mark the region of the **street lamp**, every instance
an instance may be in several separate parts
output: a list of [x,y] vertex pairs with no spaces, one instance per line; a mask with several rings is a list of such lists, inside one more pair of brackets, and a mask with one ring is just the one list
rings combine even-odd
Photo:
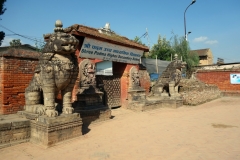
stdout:
[[185,38],[187,42],[187,39],[188,35],[192,32],[190,31],[189,31],[186,36]]
[[190,6],[196,2],[196,0],[192,0],[191,4],[189,4],[184,13],[184,26],[185,34],[184,34],[186,41],[187,39],[186,26],[186,21],[185,14],[187,10]]

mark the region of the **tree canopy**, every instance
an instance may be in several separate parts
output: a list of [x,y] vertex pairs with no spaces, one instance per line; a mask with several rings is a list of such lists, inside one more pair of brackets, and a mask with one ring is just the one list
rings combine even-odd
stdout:
[[156,58],[157,55],[157,58],[161,60],[165,60],[170,61],[171,59],[171,54],[173,54],[173,52],[170,41],[168,40],[164,37],[162,38],[159,34],[157,44],[154,44],[151,50],[151,56],[149,57],[154,58]]
[[195,53],[190,52],[190,46],[188,41],[183,37],[179,37],[176,35],[175,35],[168,40],[164,37],[161,37],[159,34],[158,40],[156,45],[155,43],[151,49],[150,54],[151,59],[152,58],[156,58],[157,55],[157,59],[169,61],[171,60],[171,55],[172,57],[175,53],[179,55],[177,56],[183,60],[183,61],[187,63],[186,70],[187,76],[190,77],[193,71],[193,66],[195,66],[199,64],[199,56]]
[[10,42],[9,42],[11,47],[16,47],[21,45],[21,43],[20,39],[14,39]]
[[[4,2],[5,4],[6,0],[0,0],[0,15],[3,15],[6,10],[6,8],[4,6]],[[3,40],[5,36],[5,33],[2,31],[0,31],[0,47],[1,45]],[[1,21],[1,17],[0,19]]]
[[4,8],[4,2],[5,4],[6,0],[0,0],[0,15],[4,14],[4,13],[6,10],[6,8]]
[[143,44],[140,38],[141,37],[136,36],[133,41],[143,45],[146,45],[144,44]]
[[186,37],[179,37],[176,35],[175,34],[172,38],[172,48],[176,54],[177,53],[180,57],[181,56],[183,61],[187,63],[186,67],[186,71],[187,77],[190,77],[193,71],[193,67],[198,65],[199,63],[199,57],[197,53],[191,52],[190,53],[190,49],[191,51],[189,43],[185,38]]

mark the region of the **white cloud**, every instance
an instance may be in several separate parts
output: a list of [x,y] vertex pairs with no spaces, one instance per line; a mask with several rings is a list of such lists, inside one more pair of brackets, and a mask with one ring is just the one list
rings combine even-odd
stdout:
[[209,40],[204,43],[209,44],[211,44],[209,45],[216,44],[219,42],[217,40]]
[[197,42],[202,42],[207,40],[209,38],[207,37],[202,36],[197,38],[196,38],[192,41]]
[[14,38],[9,37],[5,37],[3,41],[2,42],[2,46],[1,44],[2,47],[11,45],[8,43],[14,39]]
[[202,36],[199,37],[194,39],[193,42],[198,42],[196,43],[202,42],[206,44],[213,45],[213,44],[217,44],[219,42],[216,40],[209,40],[208,37]]

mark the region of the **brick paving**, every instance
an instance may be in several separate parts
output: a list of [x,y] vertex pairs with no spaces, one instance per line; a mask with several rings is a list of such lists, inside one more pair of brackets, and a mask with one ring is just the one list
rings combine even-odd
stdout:
[[21,160],[35,159],[38,160],[46,159],[71,160],[103,160],[107,159],[112,160],[162,160],[212,160],[235,160],[240,159],[240,97],[225,97],[200,105],[191,107],[185,106],[177,109],[163,108],[146,112],[135,112],[119,108],[112,110],[113,119],[103,122],[92,124],[88,127],[87,133],[82,136],[47,149],[45,149],[30,143],[25,143],[6,148],[0,150],[1,159],[8,160],[16,159]]

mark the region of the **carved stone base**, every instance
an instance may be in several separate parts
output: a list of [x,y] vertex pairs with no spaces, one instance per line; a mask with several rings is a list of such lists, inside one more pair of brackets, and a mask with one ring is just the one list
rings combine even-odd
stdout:
[[146,95],[145,90],[140,88],[141,89],[135,89],[137,90],[130,89],[128,92],[128,100],[130,103],[136,101],[144,101],[146,99]]
[[0,148],[8,147],[14,145],[21,143],[28,142],[30,137],[30,120],[28,120],[24,118],[20,118],[17,114],[12,114],[14,115],[0,115]]
[[126,109],[128,109],[139,112],[140,111],[144,111],[145,106],[146,102],[147,101],[135,101],[137,102],[132,102],[128,104],[128,108]]
[[128,102],[127,109],[130,109],[136,111],[144,111],[144,107],[146,103],[146,94],[144,89],[142,89],[139,85],[139,87],[134,89],[132,88],[131,87],[128,91]]
[[87,124],[92,123],[98,122],[110,119],[111,117],[111,110],[107,107],[103,105],[99,106],[89,106],[89,108],[88,109],[84,108],[85,109],[81,108],[76,108],[75,107],[74,112],[79,113],[81,117],[84,124],[87,123]]
[[18,111],[17,113],[21,118],[25,118],[30,120],[34,120],[38,118],[40,116],[37,114],[26,111]]
[[183,101],[182,99],[178,99],[164,98],[166,99],[158,98],[151,98],[153,99],[148,98],[148,99],[144,101],[132,102],[133,103],[129,104],[128,109],[130,109],[134,111],[146,111],[156,109],[168,107],[166,108],[177,108],[182,106],[183,105]]
[[38,120],[32,120],[31,123],[31,137],[30,142],[34,143],[35,144],[40,145],[44,147],[49,147],[55,145],[60,142],[73,138],[77,137],[82,135],[82,121],[79,115],[80,114],[75,113],[73,114],[63,114],[57,117],[53,117],[41,116],[36,119]]
[[181,107],[183,104],[183,100],[181,99],[166,99],[161,101],[162,103],[162,107],[175,108]]
[[103,103],[102,104],[102,99],[103,93],[101,92],[99,93],[95,93],[81,94],[77,94],[77,100],[74,105],[74,108],[78,108],[80,107],[85,109],[97,107],[97,106],[101,106]]
[[96,90],[96,88],[91,88],[90,86],[90,88],[85,90],[86,94],[78,94],[77,97],[77,101],[73,104],[74,110],[75,113],[79,113],[81,117],[84,124],[88,124],[101,121],[107,120],[111,118],[111,112],[110,108],[103,105],[102,99],[103,93]]

